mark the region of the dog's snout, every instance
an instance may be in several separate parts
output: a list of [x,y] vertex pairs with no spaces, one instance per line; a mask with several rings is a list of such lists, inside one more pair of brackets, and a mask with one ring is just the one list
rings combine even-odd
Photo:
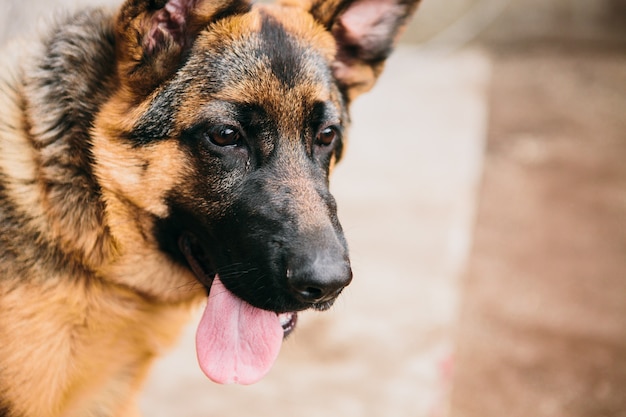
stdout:
[[296,256],[288,263],[287,274],[288,285],[295,298],[304,303],[321,303],[334,300],[339,294],[352,280],[352,272],[349,261],[343,250],[338,252],[326,250],[319,252],[313,250],[302,256]]

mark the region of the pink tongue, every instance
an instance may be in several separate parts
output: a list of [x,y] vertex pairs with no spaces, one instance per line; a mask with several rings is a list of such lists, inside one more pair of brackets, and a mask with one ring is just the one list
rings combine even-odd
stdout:
[[236,383],[245,385],[257,382],[268,372],[278,355],[283,339],[283,330],[277,314],[254,307],[230,293],[216,276],[211,287],[207,304],[196,333],[196,347],[199,364],[203,372],[213,381],[221,384]]

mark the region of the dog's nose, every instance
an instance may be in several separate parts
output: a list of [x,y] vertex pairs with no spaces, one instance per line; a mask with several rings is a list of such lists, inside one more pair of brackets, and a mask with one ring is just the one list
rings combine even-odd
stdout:
[[352,279],[352,271],[347,256],[327,252],[320,254],[311,254],[311,256],[303,258],[299,257],[294,259],[287,268],[287,280],[291,291],[295,298],[302,302],[309,303],[319,303],[332,300],[339,295],[342,289],[348,285]]

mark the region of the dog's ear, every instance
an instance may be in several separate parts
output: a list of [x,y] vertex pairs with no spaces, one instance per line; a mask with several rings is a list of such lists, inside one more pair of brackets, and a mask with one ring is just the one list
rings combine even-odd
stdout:
[[393,49],[400,34],[421,0],[283,0],[283,4],[294,5],[307,9],[319,23],[325,26],[335,38],[338,50],[333,67],[334,75],[349,100],[371,89],[382,70],[386,59]]
[[147,94],[157,85],[173,73],[180,64],[181,59],[191,46],[194,39],[200,30],[213,21],[231,14],[241,13],[249,10],[250,6],[247,0],[127,0],[118,13],[115,24],[116,50],[120,81],[135,94],[142,96]]

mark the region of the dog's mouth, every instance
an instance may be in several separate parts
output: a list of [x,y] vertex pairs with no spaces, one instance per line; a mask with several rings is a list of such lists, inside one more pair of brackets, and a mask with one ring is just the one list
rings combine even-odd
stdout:
[[192,235],[188,233],[183,233],[179,239],[179,249],[184,256],[189,266],[199,282],[204,285],[207,290],[211,287],[213,281],[216,275],[215,269],[211,260],[204,250],[200,246]]
[[[217,274],[210,258],[192,235],[185,233],[179,238],[179,247],[193,273],[201,284],[209,291]],[[297,323],[297,312],[283,312],[277,313],[284,333],[285,338],[290,335],[295,328]],[[326,303],[326,304],[313,307],[321,311],[328,309],[332,303]]]
[[179,247],[195,276],[209,291],[207,304],[196,334],[196,347],[199,364],[204,373],[213,381],[224,384],[228,383],[251,384],[258,381],[269,371],[279,352],[283,339],[293,331],[297,322],[297,313],[293,312],[279,313],[255,307],[231,293],[222,283],[210,257],[191,234],[183,234],[179,240]]

